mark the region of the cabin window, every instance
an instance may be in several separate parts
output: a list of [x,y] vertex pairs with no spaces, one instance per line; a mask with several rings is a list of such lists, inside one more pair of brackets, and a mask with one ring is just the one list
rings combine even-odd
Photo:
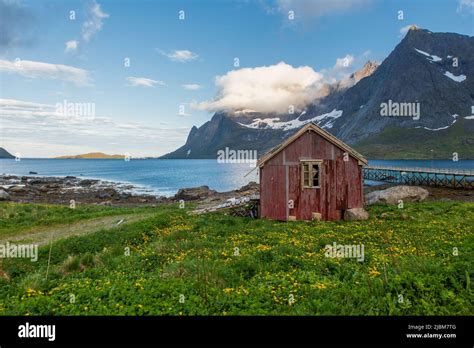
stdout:
[[302,161],[301,166],[301,176],[302,184],[303,188],[319,188],[321,183],[321,173],[322,161]]

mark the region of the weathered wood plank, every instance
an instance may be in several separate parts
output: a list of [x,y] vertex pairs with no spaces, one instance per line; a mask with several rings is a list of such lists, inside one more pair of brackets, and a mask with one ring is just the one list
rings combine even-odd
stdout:
[[[297,220],[311,220],[313,212],[321,213],[323,220],[338,220],[342,218],[343,212],[347,208],[363,206],[362,178],[362,169],[357,159],[351,156],[346,156],[347,161],[344,160],[344,151],[316,132],[306,132],[301,134],[299,138],[295,139],[285,148],[267,160],[260,169],[261,193],[261,216],[267,218],[281,220],[286,219],[286,215],[296,216]],[[301,171],[300,164],[302,160],[309,160],[322,161],[320,188],[303,188],[301,184]],[[293,201],[293,208],[287,208],[289,199]]]

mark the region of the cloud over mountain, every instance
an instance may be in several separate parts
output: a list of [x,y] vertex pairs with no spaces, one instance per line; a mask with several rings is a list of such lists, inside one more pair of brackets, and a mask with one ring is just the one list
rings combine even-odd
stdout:
[[325,96],[329,93],[327,85],[340,81],[344,81],[344,86],[349,87],[349,77],[355,61],[354,55],[349,54],[337,59],[334,66],[317,71],[308,66],[294,67],[284,62],[273,65],[267,66],[234,70],[215,78],[215,84],[218,90],[214,100],[192,103],[191,106],[196,109],[210,111],[244,111],[242,110],[261,112],[287,113],[290,106],[294,106],[295,110],[300,110],[310,103],[317,99]]
[[274,112],[285,113],[291,104],[296,108],[301,107],[313,100],[323,80],[323,75],[306,66],[296,68],[283,62],[274,65],[252,68],[245,68],[231,71],[224,75],[216,77],[215,82],[218,89],[218,96],[213,100],[192,104],[196,109],[213,111],[222,110],[238,110],[249,109],[261,112]]

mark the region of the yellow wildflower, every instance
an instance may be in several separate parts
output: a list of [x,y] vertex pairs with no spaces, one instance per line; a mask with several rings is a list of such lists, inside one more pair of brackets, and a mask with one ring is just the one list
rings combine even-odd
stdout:
[[314,287],[318,289],[324,289],[328,287],[323,283],[319,283],[319,282],[315,284]]
[[369,276],[374,277],[376,277],[380,275],[381,273],[375,268],[377,267],[372,267],[369,271]]

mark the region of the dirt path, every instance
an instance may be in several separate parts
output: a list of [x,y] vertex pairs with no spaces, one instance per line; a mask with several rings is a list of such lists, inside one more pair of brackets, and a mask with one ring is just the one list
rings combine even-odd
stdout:
[[139,215],[127,214],[104,217],[79,221],[71,224],[47,227],[42,227],[34,230],[30,230],[24,233],[17,235],[0,239],[0,243],[8,241],[13,242],[32,243],[40,245],[48,244],[51,238],[55,240],[67,237],[88,234],[104,229],[109,229],[116,228],[125,224],[142,220],[153,215],[150,213],[148,214],[137,214]]

